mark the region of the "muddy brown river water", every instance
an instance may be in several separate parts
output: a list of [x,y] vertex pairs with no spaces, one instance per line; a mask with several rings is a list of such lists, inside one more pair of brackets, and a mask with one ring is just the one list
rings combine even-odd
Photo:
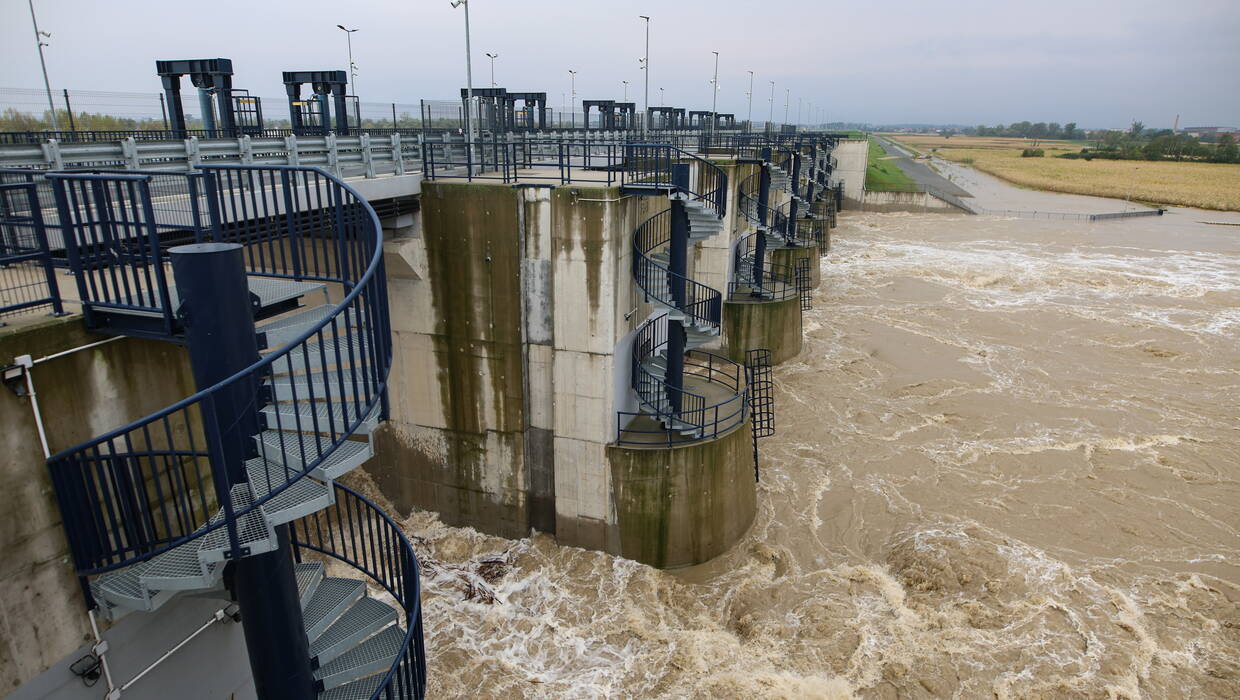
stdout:
[[1236,215],[1178,210],[1165,217],[1096,224],[964,216],[848,213],[841,221],[813,309],[805,317],[806,348],[798,358],[776,369],[777,435],[763,442],[759,516],[744,541],[726,555],[692,571],[663,572],[600,553],[557,547],[545,536],[512,542],[440,525],[431,514],[413,514],[406,524],[427,564],[425,611],[432,697],[716,697],[767,698],[1022,697],[1240,697],[1240,227],[1202,225],[1199,220],[1239,220]]

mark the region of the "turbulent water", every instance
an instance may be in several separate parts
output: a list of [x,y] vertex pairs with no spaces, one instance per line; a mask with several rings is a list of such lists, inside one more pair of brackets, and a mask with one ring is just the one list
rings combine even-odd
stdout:
[[1224,215],[1180,211],[1162,218],[1093,224],[937,215],[851,214],[842,220],[813,309],[805,316],[806,350],[776,370],[778,435],[764,441],[758,517],[745,539],[728,554],[696,570],[665,573],[608,555],[555,546],[546,536],[511,542],[441,525],[430,514],[413,514],[406,524],[427,564],[425,613],[432,697],[740,697],[744,698],[899,697],[1238,697],[1240,688],[1240,228],[1197,225]]

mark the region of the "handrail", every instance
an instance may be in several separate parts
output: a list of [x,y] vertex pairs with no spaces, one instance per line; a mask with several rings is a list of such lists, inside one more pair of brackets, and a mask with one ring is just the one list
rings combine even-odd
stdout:
[[[321,464],[383,404],[391,355],[382,251],[382,231],[373,208],[351,186],[320,169],[283,166],[210,166],[208,182],[212,183],[212,227],[217,241],[231,238],[222,220],[229,196],[240,194],[257,203],[261,195],[306,196],[305,207],[262,207],[250,215],[268,214],[274,229],[287,228],[287,247],[313,247],[296,236],[300,224],[332,225],[323,259],[293,261],[292,273],[283,273],[273,260],[264,260],[265,269],[255,269],[254,246],[249,246],[251,274],[332,280],[344,285],[345,295],[323,319],[242,371],[146,417],[52,455],[49,462],[79,576],[95,575],[144,561],[223,527],[227,531],[232,556],[238,556],[237,520],[278,496]],[[327,447],[320,442],[314,452],[266,449],[263,456],[277,462],[301,461],[301,470],[288,469],[284,483],[269,483],[266,494],[236,508],[218,485],[221,466],[203,459],[219,450],[205,438],[227,427],[206,425],[214,397],[226,390],[250,392],[257,407],[264,402],[260,379],[274,372],[308,371],[316,354],[325,367],[347,360],[360,368],[361,380],[345,381],[343,372],[325,383],[319,397],[311,385],[300,400],[321,400],[333,410],[325,417],[277,419],[271,429],[328,434]],[[349,338],[346,349],[326,350],[332,338]],[[224,518],[208,523],[215,502],[224,508]],[[249,184],[224,178],[230,172],[250,174]],[[266,183],[260,175],[254,189],[254,173],[273,173]],[[307,207],[328,207],[322,216]],[[232,190],[218,187],[226,179]],[[204,466],[212,478],[203,479]]]
[[[655,299],[664,305],[675,308],[691,317],[697,325],[719,326],[721,317],[721,295],[719,291],[673,271],[649,257],[650,252],[669,243],[671,239],[670,229],[671,209],[666,209],[650,217],[638,227],[633,238],[634,279],[646,297]],[[660,288],[661,283],[665,283],[665,288]]]
[[288,524],[295,561],[303,561],[305,550],[329,556],[365,574],[388,593],[404,611],[405,633],[402,648],[372,694],[372,700],[382,696],[390,698],[414,696],[423,697],[426,682],[425,653],[423,638],[420,575],[416,554],[402,528],[386,512],[357,492],[339,483],[333,483],[336,494],[332,507]]
[[50,306],[54,315],[63,314],[63,305],[51,259],[45,224],[37,194],[37,186],[33,181],[5,183],[0,179],[0,292],[4,300],[0,305],[0,317],[26,312]]

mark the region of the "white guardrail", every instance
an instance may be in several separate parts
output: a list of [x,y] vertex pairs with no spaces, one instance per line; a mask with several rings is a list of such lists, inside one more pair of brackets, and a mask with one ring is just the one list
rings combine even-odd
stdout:
[[[398,134],[371,135],[363,133],[359,135],[260,137],[242,136],[237,138],[140,141],[130,137],[108,142],[84,142],[62,143],[54,139],[38,144],[0,145],[0,168],[29,168],[50,170],[105,169],[188,171],[204,164],[284,165],[322,167],[338,177],[376,177],[417,172],[421,170],[423,142],[464,152],[464,136],[449,133],[409,136]],[[612,131],[555,131],[495,137],[483,134],[478,144],[513,141],[535,145],[545,141],[618,142],[634,136],[634,132]],[[697,139],[701,132],[660,132],[657,141]]]

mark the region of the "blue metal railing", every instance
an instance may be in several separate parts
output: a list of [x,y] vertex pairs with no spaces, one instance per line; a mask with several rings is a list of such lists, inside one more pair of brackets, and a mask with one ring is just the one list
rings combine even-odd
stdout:
[[419,568],[413,548],[400,526],[379,507],[348,487],[335,482],[335,500],[331,507],[289,524],[295,560],[301,562],[307,553],[314,552],[332,557],[362,572],[389,594],[402,609],[405,635],[402,651],[381,680],[372,698],[399,698],[422,697],[426,681],[425,654],[423,638]]
[[[632,385],[644,410],[639,412],[617,412],[617,445],[670,446],[715,439],[742,424],[747,419],[747,392],[743,382],[743,366],[723,356],[699,350],[686,351],[684,360],[685,378],[718,385],[730,396],[720,401],[711,402],[705,394],[669,385],[648,371],[643,363],[667,348],[666,314],[645,323],[637,332],[631,361]],[[639,421],[644,416],[657,422],[643,428]],[[679,412],[665,407],[675,405],[674,400],[680,404]]]
[[667,245],[671,239],[670,225],[671,213],[670,209],[658,213],[646,220],[635,232],[633,240],[633,273],[635,281],[647,300],[654,299],[663,305],[677,309],[685,314],[695,325],[718,327],[721,319],[721,295],[719,291],[672,271],[665,265],[650,257],[653,252]]
[[[267,203],[245,214],[268,217],[270,229],[298,230],[309,222],[326,227],[307,232],[300,244],[287,237],[290,249],[316,247],[318,255],[263,257],[248,246],[250,274],[326,280],[341,284],[343,296],[324,317],[295,338],[237,374],[149,416],[54,455],[49,462],[77,571],[84,578],[145,560],[221,528],[227,533],[232,557],[243,555],[237,540],[238,519],[280,494],[323,462],[372,414],[383,409],[392,354],[379,223],[368,203],[349,186],[319,169],[275,166],[234,166],[209,169],[207,177],[213,188],[212,231],[217,240],[254,240],[254,230],[228,231],[234,196]],[[263,496],[236,509],[230,497],[233,485],[217,457],[223,448],[207,438],[219,435],[221,426],[209,425],[214,397],[226,390],[246,391],[256,410],[271,401],[263,381],[275,374],[291,374],[348,363],[354,371],[329,373],[321,384],[294,385],[294,400],[318,402],[323,410],[289,416],[277,411],[267,427],[272,430],[321,434],[322,442],[295,441],[264,449],[266,459],[285,464],[301,464]],[[114,203],[108,196],[114,186],[140,195],[144,177],[111,175],[64,178],[56,181],[63,202],[72,203],[71,189],[87,199],[76,202],[84,207]],[[153,243],[142,252],[153,257],[146,264],[134,255],[130,280],[146,286],[138,296],[167,319],[172,310],[167,293],[166,270]],[[296,190],[306,209],[283,209],[275,205],[289,194],[282,186]],[[89,218],[68,228],[75,236],[98,225]],[[114,307],[86,298],[84,306],[99,311]],[[312,214],[307,208],[321,205],[329,210]],[[252,170],[265,173],[252,179],[242,176]],[[209,523],[217,507],[223,509],[220,517]],[[282,184],[273,189],[269,174]],[[67,222],[74,213],[61,212]]]
[[[642,407],[642,412],[617,412],[617,444],[636,445],[669,445],[714,439],[742,423],[747,413],[741,366],[725,358],[711,353],[690,350],[684,354],[684,376],[723,387],[726,398],[714,402],[705,394],[686,389],[683,383],[672,384],[648,370],[646,363],[660,356],[666,359],[671,347],[667,339],[668,313],[647,320],[637,329],[631,359],[631,384]],[[676,312],[681,325],[696,334],[719,329],[722,321],[722,293],[674,271],[652,256],[671,244],[672,208],[653,214],[635,230],[633,240],[633,271],[635,283],[648,300],[653,299]],[[626,150],[624,177],[628,186],[685,195],[722,219],[727,205],[727,176],[720,167],[674,146],[663,144],[628,144]],[[688,161],[696,161],[697,172],[687,187],[674,185],[673,168]],[[654,419],[658,427],[642,427],[641,415]]]
[[49,306],[54,314],[63,314],[63,307],[52,263],[46,230],[35,183],[0,184],[0,318]]

